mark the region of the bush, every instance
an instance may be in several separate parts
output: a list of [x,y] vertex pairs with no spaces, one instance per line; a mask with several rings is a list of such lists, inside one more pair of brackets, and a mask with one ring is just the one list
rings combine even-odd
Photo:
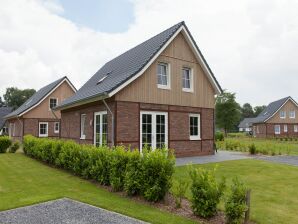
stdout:
[[20,147],[20,143],[17,141],[15,142],[10,146],[9,151],[11,153],[15,153]]
[[232,224],[238,224],[243,223],[244,214],[247,209],[246,202],[246,193],[247,189],[243,183],[243,182],[239,181],[237,177],[232,180],[232,184],[231,189],[225,201],[225,214],[227,221],[227,223]]
[[254,143],[250,145],[249,146],[249,153],[252,155],[256,154],[256,147]]
[[221,197],[222,197],[225,186],[225,179],[223,178],[220,182],[216,181],[215,174],[215,170],[208,170],[201,168],[195,168],[191,167],[189,172],[192,182],[191,186],[192,198],[191,203],[192,201],[192,209],[194,214],[205,218],[210,217],[215,215],[217,211],[217,206],[219,202]]
[[177,208],[181,208],[182,200],[185,196],[186,191],[189,185],[189,183],[180,179],[179,180],[174,182],[172,189],[172,193],[175,198],[176,209]]
[[224,141],[224,134],[221,132],[217,131],[215,134],[215,141]]
[[5,136],[1,136],[0,139],[0,153],[5,153],[10,146],[11,146],[12,142],[9,137]]

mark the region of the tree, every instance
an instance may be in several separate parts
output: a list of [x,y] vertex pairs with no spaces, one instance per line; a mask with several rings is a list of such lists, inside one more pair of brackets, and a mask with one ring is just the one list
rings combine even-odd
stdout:
[[5,106],[5,102],[3,101],[1,95],[0,98],[0,107],[1,107]]
[[6,93],[4,95],[3,94],[6,105],[13,108],[14,109],[18,108],[20,106],[36,92],[34,89],[27,89],[21,90],[15,87],[10,87],[6,89]]
[[216,109],[216,124],[219,128],[223,128],[226,136],[229,130],[230,131],[235,128],[235,127],[238,123],[240,120],[241,113],[240,109],[240,105],[236,102],[235,97],[235,93],[231,93],[224,91],[222,94],[217,97],[216,102],[215,111]]
[[254,116],[258,116],[266,107],[265,105],[261,106],[258,106],[254,107]]
[[243,118],[249,118],[254,117],[254,112],[252,107],[249,103],[245,103],[242,107],[241,109],[242,117]]

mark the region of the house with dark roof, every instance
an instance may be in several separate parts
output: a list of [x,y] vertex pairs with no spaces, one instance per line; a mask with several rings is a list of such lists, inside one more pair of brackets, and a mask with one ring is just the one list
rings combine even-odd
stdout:
[[8,134],[8,127],[7,122],[6,122],[4,117],[10,113],[12,112],[12,108],[10,107],[0,107],[0,135],[4,135]]
[[52,109],[60,104],[64,100],[72,96],[76,91],[76,89],[66,76],[59,79],[45,86],[39,90],[32,96],[22,105],[14,111],[5,116],[9,129],[9,136],[15,140],[22,141],[24,135],[30,134],[37,137],[60,137],[60,123],[61,115],[59,111],[53,111]]
[[289,96],[270,103],[255,119],[254,117],[253,126],[253,136],[258,137],[265,138],[270,137],[268,138],[277,137],[298,137],[298,104],[293,98]]
[[252,128],[255,118],[244,118],[239,124],[238,126],[239,130],[239,132],[244,132],[248,133],[252,131]]
[[223,91],[184,22],[181,22],[149,39],[108,62],[93,75],[74,95],[62,102],[56,109],[61,111],[61,138],[72,139],[84,144],[105,145],[117,145],[121,144],[142,150],[146,145],[152,148],[168,147],[175,150],[176,156],[189,156],[214,154],[214,116],[215,96]]

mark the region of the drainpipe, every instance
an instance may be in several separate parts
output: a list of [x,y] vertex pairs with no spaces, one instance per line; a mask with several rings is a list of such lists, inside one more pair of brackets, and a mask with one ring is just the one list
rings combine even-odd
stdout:
[[24,133],[23,124],[17,115],[17,120],[18,120],[21,126],[21,133],[22,131],[21,138],[21,142],[23,142],[23,137]]
[[112,121],[112,131],[111,136],[112,134],[111,138],[112,136],[112,146],[114,146],[114,115],[110,108],[104,99],[102,100],[105,105],[105,106],[108,110],[111,115]]

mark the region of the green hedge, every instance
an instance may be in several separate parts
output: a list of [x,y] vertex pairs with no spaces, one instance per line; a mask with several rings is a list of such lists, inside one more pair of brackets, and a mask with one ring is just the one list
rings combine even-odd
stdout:
[[1,136],[0,139],[0,153],[5,153],[10,146],[11,146],[12,142],[8,136]]
[[31,136],[25,136],[23,145],[25,154],[39,160],[70,171],[77,175],[81,176],[87,179],[92,179],[97,181],[103,185],[111,185],[114,191],[120,191],[124,190],[128,195],[142,195],[147,201],[158,201],[163,199],[170,188],[174,171],[175,159],[172,152],[165,149],[160,149],[152,151],[147,151],[141,154],[137,151],[128,150],[121,146],[117,146],[113,148],[104,147],[97,147],[90,145],[82,145],[78,144],[73,141],[67,141],[42,138],[38,138]]

